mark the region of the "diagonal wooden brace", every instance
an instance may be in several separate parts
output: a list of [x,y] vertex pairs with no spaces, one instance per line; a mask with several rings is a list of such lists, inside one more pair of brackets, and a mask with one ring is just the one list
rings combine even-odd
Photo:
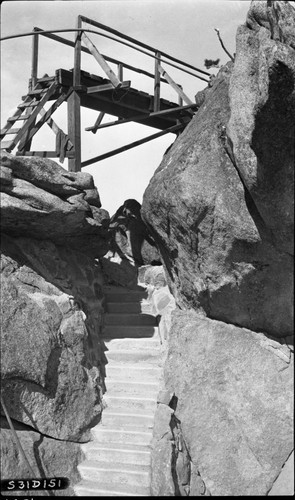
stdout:
[[87,35],[83,32],[81,38],[91,54],[93,55],[96,60],[108,77],[111,82],[115,88],[120,87],[122,83],[107,63],[103,56],[100,53],[92,42]]
[[170,85],[177,93],[183,100],[185,102],[188,104],[193,104],[193,103],[189,98],[176,83],[170,76],[163,68],[159,63],[158,68],[158,69],[163,78],[165,78]]
[[[26,139],[29,140],[34,136],[41,127],[51,116],[56,109],[65,101],[66,101],[73,91],[73,88],[69,88],[71,89],[66,93],[64,93],[58,97],[58,98],[53,104],[45,113],[42,117],[30,131]],[[40,109],[37,111],[40,112]]]

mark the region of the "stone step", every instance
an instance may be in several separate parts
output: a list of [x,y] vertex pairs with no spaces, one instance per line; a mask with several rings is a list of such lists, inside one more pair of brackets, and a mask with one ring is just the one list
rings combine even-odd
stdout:
[[155,398],[157,397],[159,390],[159,383],[153,383],[135,382],[127,381],[129,382],[109,380],[106,379],[106,384],[107,394],[115,396],[115,395],[128,396],[139,396]]
[[103,427],[109,427],[118,429],[135,430],[143,430],[141,431],[150,430],[153,428],[154,418],[153,414],[124,413],[121,411],[114,411],[108,408],[103,411],[101,423]]
[[122,410],[128,410],[133,413],[135,413],[138,411],[154,412],[156,408],[157,400],[156,398],[131,397],[123,396],[108,396],[107,393],[104,396],[104,401],[109,409],[119,408]]
[[140,302],[142,303],[132,302],[127,303],[129,302],[124,303],[118,302],[108,302],[106,305],[106,312],[112,314],[112,313],[125,314],[136,314],[136,313],[140,314],[141,312],[146,314],[151,313],[152,309],[152,306],[148,303],[144,301]]
[[110,484],[115,480],[117,482],[132,485],[141,485],[148,486],[150,481],[150,466],[141,464],[131,464],[111,462],[107,462],[92,460],[86,460],[78,465],[78,469],[83,479],[102,481],[107,482]]
[[129,381],[134,382],[143,383],[158,383],[161,372],[161,368],[157,366],[135,366],[131,364],[120,364],[116,362],[111,362],[106,365],[106,378],[105,382],[108,383],[108,380],[124,382],[128,383]]
[[77,496],[150,496],[150,488],[148,487],[121,484],[117,482],[112,482],[112,484],[108,484],[107,482],[99,482],[99,485],[96,481],[83,480],[74,486],[74,491]]
[[134,350],[151,349],[157,350],[161,353],[161,347],[160,340],[158,336],[154,337],[148,338],[110,338],[102,339],[105,343],[106,347],[110,350],[113,349],[117,350],[122,348],[124,350]]
[[107,339],[110,338],[148,338],[152,337],[158,333],[158,327],[152,326],[124,326],[106,325],[103,329],[103,338]]
[[113,349],[105,352],[106,356],[108,360],[113,360],[119,362],[144,363],[155,364],[159,364],[161,360],[161,353],[156,350],[150,349],[143,349],[142,351],[138,350],[123,350],[121,349],[117,350]]
[[153,326],[157,326],[157,321],[156,317],[150,314],[140,313],[130,313],[129,314],[123,313],[109,313],[105,314],[105,325],[114,325],[121,326],[125,325],[129,326],[134,325],[145,326],[149,325]]
[[121,444],[107,443],[102,444],[95,442],[89,442],[81,445],[82,450],[88,460],[97,460],[107,462],[121,462],[131,464],[142,464],[149,465],[151,459],[150,448],[146,446]]
[[92,433],[94,437],[98,442],[103,443],[125,443],[132,444],[149,445],[151,441],[152,437],[152,432],[136,431],[131,431],[111,429],[107,429],[99,425],[92,429]]

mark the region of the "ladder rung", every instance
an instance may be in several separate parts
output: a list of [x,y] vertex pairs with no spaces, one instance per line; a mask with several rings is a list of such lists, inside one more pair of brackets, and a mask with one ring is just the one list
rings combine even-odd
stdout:
[[12,145],[13,147],[13,141],[1,141],[1,149],[10,149],[11,147]]
[[[29,96],[32,95],[39,95],[46,92],[47,89],[45,88],[41,88],[43,89],[37,89],[29,91],[27,95]],[[25,97],[27,97],[26,95]]]
[[22,129],[18,128],[13,128],[15,129],[10,129],[6,131],[5,129],[2,129],[0,133],[2,135],[6,135],[11,134],[9,135],[16,134]]
[[34,107],[38,105],[40,103],[36,102],[33,103],[31,102],[27,103],[24,103],[17,106],[18,110],[19,109],[30,107]]
[[8,118],[8,120],[6,121],[11,122],[26,120],[29,118],[29,114],[28,116],[18,117],[17,118],[13,117]]

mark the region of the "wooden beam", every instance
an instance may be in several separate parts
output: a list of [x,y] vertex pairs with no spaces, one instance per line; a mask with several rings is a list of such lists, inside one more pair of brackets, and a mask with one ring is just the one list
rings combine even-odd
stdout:
[[[113,84],[111,83],[109,84],[103,84],[98,86],[88,87],[87,90],[87,94],[95,93],[98,92],[102,92],[108,90],[113,90],[114,88]],[[120,88],[130,88],[131,81],[125,81],[120,84]]]
[[85,131],[89,131],[88,130],[95,134],[101,123],[105,115],[105,113],[104,112],[100,112],[97,119],[96,120],[94,126],[86,128],[85,127]]
[[175,125],[165,130],[144,138],[111,151],[88,160],[81,163],[82,168],[92,164],[123,152],[145,143],[162,136],[168,133],[173,133],[179,130],[184,127],[181,125]]
[[[21,152],[23,151],[17,151],[16,154],[16,156],[34,156],[51,158],[55,158],[59,157],[59,153],[58,155],[56,151],[27,151]],[[73,158],[75,154],[75,152],[73,151],[67,151],[65,156],[68,158]]]
[[[140,120],[143,121],[149,118],[160,117],[177,113],[180,113],[184,111],[188,111],[192,109],[195,109],[199,107],[197,104],[192,104],[190,105],[183,106],[157,112],[148,113],[134,116],[135,117],[125,119],[121,119],[103,124],[102,125],[98,124],[97,129],[106,128],[108,127],[122,124]],[[85,131],[91,131],[95,128],[94,127],[89,127],[85,128]]]
[[39,39],[39,35],[37,34],[33,36],[32,56],[31,81],[32,88],[34,88],[37,82],[38,61],[38,53]]
[[156,52],[155,67],[154,89],[154,104],[153,108],[154,112],[156,112],[160,110],[160,73],[159,69],[160,65],[160,60],[161,56],[160,52]]
[[159,63],[158,68],[160,73],[168,82],[171,86],[177,93],[187,104],[191,104],[193,103],[189,98],[183,91],[179,86],[179,85],[174,82],[174,81],[170,76],[163,68]]
[[[81,171],[81,109],[80,111],[81,104],[80,97],[77,91],[73,91],[67,100],[68,114],[68,135],[70,140],[74,146],[75,154],[75,158],[69,158],[68,165],[69,171],[75,171],[73,172]],[[81,85],[81,32],[77,32],[75,40],[74,61],[73,86],[77,87]],[[82,28],[82,23],[81,16],[78,16],[77,23],[77,28]]]
[[102,55],[99,52],[95,46],[89,38],[85,33],[82,33],[82,39],[85,44],[98,63],[106,74],[112,83],[115,88],[120,87],[121,83],[113,71],[109,66]]

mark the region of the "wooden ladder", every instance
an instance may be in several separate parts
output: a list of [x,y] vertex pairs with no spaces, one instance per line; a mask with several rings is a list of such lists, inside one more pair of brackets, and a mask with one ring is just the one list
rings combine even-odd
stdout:
[[[49,154],[45,152],[28,152],[32,138],[45,122],[52,128],[56,136],[61,130],[51,118],[53,113],[63,102],[67,100],[72,91],[72,87],[68,92],[62,92],[60,96],[56,99],[50,108],[46,111],[44,106],[56,92],[59,85],[55,80],[55,77],[48,77],[46,76],[38,80],[33,89],[29,91],[27,95],[23,98],[23,102],[17,106],[15,113],[8,119],[6,124],[2,130],[0,135],[1,143],[1,149],[10,152],[19,144],[17,154],[35,155],[42,156],[59,156],[59,152],[56,151]],[[23,125],[18,128],[12,128],[17,121],[22,121]],[[67,149],[72,150],[74,145],[68,139]],[[2,141],[9,135],[15,135],[11,140]],[[42,116],[36,124],[36,120],[39,113]]]

